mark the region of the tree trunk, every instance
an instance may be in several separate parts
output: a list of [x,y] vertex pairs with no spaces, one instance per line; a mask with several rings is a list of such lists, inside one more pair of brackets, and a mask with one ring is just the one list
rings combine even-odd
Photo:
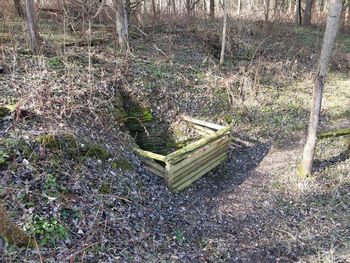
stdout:
[[295,22],[301,26],[302,24],[301,8],[301,0],[296,0],[295,11]]
[[269,18],[270,1],[271,0],[264,0],[264,10],[265,8],[264,12],[265,18],[265,22],[268,22]]
[[342,9],[342,0],[333,0],[329,9],[326,28],[324,35],[323,43],[321,51],[318,74],[317,73],[316,83],[313,94],[313,99],[310,116],[307,140],[304,149],[303,156],[303,160],[299,172],[300,175],[304,177],[312,175],[312,166],[316,143],[317,135],[317,129],[319,121],[321,108],[323,90],[324,84],[328,69],[328,67],[336,37],[339,27]]
[[152,4],[153,19],[154,18],[158,17],[157,16],[157,13],[155,0],[152,0],[151,4]]
[[304,13],[304,21],[303,25],[306,26],[310,26],[311,22],[312,9],[313,1],[313,0],[306,0],[306,5]]
[[240,15],[241,9],[241,2],[242,4],[241,0],[238,0],[237,5],[237,15]]
[[118,40],[119,48],[122,50],[126,50],[128,47],[128,20],[126,8],[125,3],[123,0],[116,0],[116,16],[115,20],[116,26],[116,31],[118,36]]
[[220,65],[223,65],[224,63],[225,48],[226,44],[226,40],[227,22],[227,0],[223,0],[224,15],[223,20],[223,25],[222,40],[222,44],[220,58]]
[[17,15],[21,17],[25,16],[23,15],[23,11],[20,0],[14,0],[14,5],[16,12]]
[[190,16],[191,14],[191,0],[186,0],[186,10],[188,15]]
[[39,37],[37,25],[36,11],[34,5],[34,0],[27,0],[25,1],[26,13],[26,20],[28,29],[30,46],[31,52],[35,54],[38,54],[39,50]]
[[215,18],[215,0],[210,0],[210,18],[213,19]]
[[171,4],[172,2],[172,11],[175,16],[176,12],[176,7],[175,0],[172,0]]

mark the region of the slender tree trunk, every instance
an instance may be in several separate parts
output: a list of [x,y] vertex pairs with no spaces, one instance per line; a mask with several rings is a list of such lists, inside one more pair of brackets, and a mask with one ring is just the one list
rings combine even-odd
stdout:
[[306,0],[306,5],[304,13],[304,21],[303,25],[306,26],[310,26],[311,22],[312,9],[313,1],[313,0]]
[[157,17],[157,13],[155,0],[152,0],[151,2],[152,6],[153,18],[156,18]]
[[296,0],[295,11],[295,22],[301,26],[302,24],[301,6],[301,0]]
[[16,12],[17,15],[21,17],[25,16],[23,15],[23,11],[20,0],[14,0],[14,5]]
[[30,46],[31,52],[35,54],[38,54],[39,50],[39,36],[38,32],[37,21],[36,12],[34,4],[34,0],[27,0],[25,1],[26,13],[26,20],[28,29]]
[[237,3],[237,15],[240,15],[241,9],[241,0],[238,0]]
[[215,0],[210,0],[210,18],[213,19],[215,18]]
[[175,0],[172,0],[171,4],[172,2],[172,11],[175,16],[176,12],[176,7]]
[[268,22],[269,18],[270,1],[271,0],[264,0],[264,8],[265,22]]
[[220,65],[222,65],[224,64],[225,48],[226,44],[226,40],[227,22],[227,0],[223,0],[224,15],[223,20],[223,25],[222,40],[222,44],[220,58]]
[[125,4],[126,3],[122,0],[116,0],[116,16],[115,20],[116,26],[116,32],[117,30],[119,48],[125,51],[128,47],[128,21],[127,12]]
[[186,0],[186,11],[189,16],[191,15],[191,0]]
[[303,177],[312,175],[312,168],[317,136],[317,131],[320,115],[322,99],[324,84],[326,77],[329,63],[335,41],[336,37],[339,27],[342,9],[343,0],[333,0],[329,9],[326,28],[324,35],[323,43],[321,51],[318,73],[316,79],[316,84],[313,93],[313,98],[311,110],[309,123],[307,140],[304,149],[303,156],[303,160],[300,168],[299,173]]

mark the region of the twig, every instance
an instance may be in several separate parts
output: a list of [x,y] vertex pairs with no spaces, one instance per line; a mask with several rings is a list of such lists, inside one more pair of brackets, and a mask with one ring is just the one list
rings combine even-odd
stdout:
[[153,43],[153,47],[158,51],[164,55],[169,61],[172,65],[173,63],[171,60],[164,51],[160,49],[154,44]]
[[133,25],[131,26],[135,28],[144,36],[147,37],[149,36],[139,28],[137,26]]

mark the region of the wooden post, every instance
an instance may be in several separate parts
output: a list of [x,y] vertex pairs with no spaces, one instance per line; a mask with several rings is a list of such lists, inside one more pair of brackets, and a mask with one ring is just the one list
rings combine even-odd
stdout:
[[28,29],[30,46],[32,53],[37,54],[38,54],[39,50],[39,36],[38,32],[37,23],[36,11],[34,5],[34,0],[27,0],[25,1],[26,13],[26,20]]
[[319,70],[316,79],[316,83],[313,94],[313,99],[310,116],[307,140],[304,148],[302,165],[299,168],[299,175],[303,177],[310,176],[312,173],[312,166],[316,143],[317,135],[317,129],[319,121],[321,108],[323,90],[324,86],[325,79],[327,74],[328,68],[329,63],[336,37],[339,28],[340,20],[342,9],[342,0],[333,0],[329,10],[327,21],[326,29],[324,34],[323,45],[321,51],[320,61],[319,66]]

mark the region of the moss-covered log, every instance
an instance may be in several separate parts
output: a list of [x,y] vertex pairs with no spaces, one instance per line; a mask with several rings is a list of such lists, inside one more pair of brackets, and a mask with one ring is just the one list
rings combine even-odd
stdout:
[[319,134],[318,137],[319,139],[323,139],[333,137],[337,137],[341,136],[350,135],[350,128],[344,128],[342,129],[338,129],[332,130],[325,132]]

